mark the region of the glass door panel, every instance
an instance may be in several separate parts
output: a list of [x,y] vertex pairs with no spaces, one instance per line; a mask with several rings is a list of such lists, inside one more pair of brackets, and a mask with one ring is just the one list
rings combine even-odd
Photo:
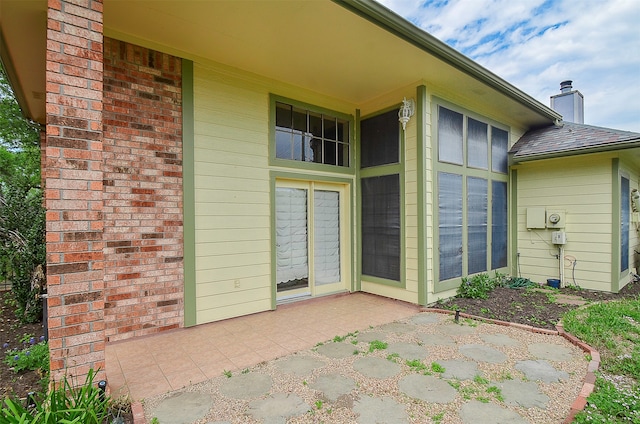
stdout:
[[314,296],[347,290],[350,286],[348,279],[352,272],[346,257],[349,244],[349,219],[347,198],[348,186],[344,185],[304,181],[283,181],[277,183],[275,200],[276,282],[277,301],[281,301],[303,296]]
[[316,285],[321,285],[341,282],[340,266],[340,196],[338,192],[322,190],[316,190],[314,193],[314,281]]
[[308,292],[309,286],[308,239],[307,206],[307,189],[277,187],[276,192],[276,282],[278,292],[291,291],[299,292],[301,290]]

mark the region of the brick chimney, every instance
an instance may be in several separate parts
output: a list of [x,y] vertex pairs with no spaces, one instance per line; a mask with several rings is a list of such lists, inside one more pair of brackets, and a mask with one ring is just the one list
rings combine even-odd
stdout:
[[560,83],[560,89],[561,93],[550,97],[550,104],[551,108],[562,115],[564,121],[583,124],[584,122],[584,96],[578,91],[573,89],[571,80],[565,80]]

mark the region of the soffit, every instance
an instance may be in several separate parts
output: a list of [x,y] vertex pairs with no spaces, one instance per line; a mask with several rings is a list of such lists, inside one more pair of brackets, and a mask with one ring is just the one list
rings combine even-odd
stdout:
[[[463,71],[425,51],[419,46],[397,36],[335,2],[326,0],[300,0],[292,1],[256,0],[169,1],[165,0],[104,0],[104,30],[106,35],[137,41],[145,46],[182,54],[185,58],[209,60],[326,95],[352,104],[356,107],[385,94],[406,86],[422,83],[440,94],[480,107],[479,112],[486,110],[492,117],[527,127],[549,124],[549,117],[481,81],[473,72]],[[19,87],[27,101],[29,115],[44,122],[44,88],[46,21],[46,0],[0,0],[2,31],[13,66],[19,76]]]

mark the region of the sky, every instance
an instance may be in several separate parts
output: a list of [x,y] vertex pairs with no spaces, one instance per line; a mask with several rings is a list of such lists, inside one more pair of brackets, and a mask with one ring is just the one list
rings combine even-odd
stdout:
[[550,106],[550,96],[560,93],[560,81],[573,80],[573,89],[584,95],[584,124],[640,132],[640,0],[376,0],[391,10],[465,55],[547,106]]

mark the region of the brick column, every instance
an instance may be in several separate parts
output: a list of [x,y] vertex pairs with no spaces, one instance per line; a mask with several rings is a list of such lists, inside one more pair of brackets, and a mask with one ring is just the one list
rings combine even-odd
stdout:
[[74,376],[81,384],[90,368],[104,369],[104,319],[103,236],[102,106],[103,90],[103,0],[48,0],[48,18],[46,72],[46,108],[47,118],[44,168],[46,216],[48,316],[52,379],[59,380],[65,374]]

